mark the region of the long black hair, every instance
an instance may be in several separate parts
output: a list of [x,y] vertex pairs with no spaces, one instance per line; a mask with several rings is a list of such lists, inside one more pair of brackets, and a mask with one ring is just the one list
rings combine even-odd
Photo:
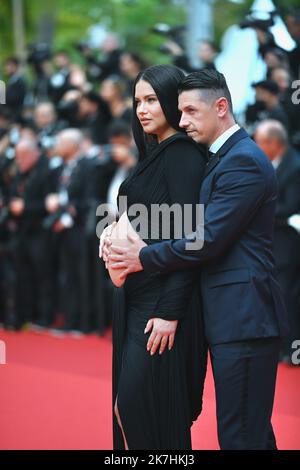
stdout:
[[181,69],[173,65],[167,64],[161,64],[148,67],[137,75],[133,87],[133,113],[132,124],[133,136],[139,152],[139,159],[141,160],[146,157],[150,147],[155,142],[157,142],[156,139],[148,135],[144,132],[136,113],[135,89],[137,84],[140,80],[144,80],[150,84],[155,92],[166,119],[170,126],[178,131],[182,130],[179,126],[181,115],[180,111],[178,109],[178,91],[179,85],[186,75]]

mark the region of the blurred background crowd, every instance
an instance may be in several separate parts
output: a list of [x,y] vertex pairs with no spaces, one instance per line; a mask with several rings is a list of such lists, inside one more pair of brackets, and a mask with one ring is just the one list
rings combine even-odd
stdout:
[[[137,74],[146,66],[158,61],[173,63],[188,72],[211,66],[225,73],[234,98],[237,120],[253,137],[272,161],[277,174],[279,190],[274,241],[276,262],[290,317],[291,334],[283,347],[281,360],[290,363],[292,341],[300,338],[300,76],[300,10],[294,8],[294,2],[282,13],[273,2],[247,2],[244,6],[245,15],[237,19],[235,34],[241,34],[240,44],[218,40],[214,35],[214,1],[206,1],[208,26],[204,24],[200,38],[187,32],[187,27],[162,23],[154,24],[151,33],[160,38],[159,57],[127,43],[118,30],[100,29],[100,40],[71,42],[64,48],[56,48],[46,42],[34,42],[24,51],[16,46],[17,53],[3,56],[0,76],[5,85],[5,100],[1,98],[0,113],[0,322],[6,329],[21,330],[27,328],[36,330],[51,329],[56,335],[66,331],[77,335],[95,332],[102,336],[111,323],[112,286],[102,262],[98,257],[97,223],[96,208],[103,203],[111,203],[112,218],[116,211],[116,196],[120,185],[137,161],[137,153],[131,136],[132,85]],[[228,60],[226,53],[232,47],[242,48],[241,60]],[[236,78],[248,97],[236,95],[232,77]],[[242,73],[249,68],[255,72],[252,76],[242,81]],[[184,8],[186,2],[170,2],[165,5]],[[251,55],[243,53],[251,42]],[[131,1],[131,8],[137,7],[138,1]],[[192,6],[197,8],[201,2],[195,1]],[[285,38],[290,41],[286,48]]]

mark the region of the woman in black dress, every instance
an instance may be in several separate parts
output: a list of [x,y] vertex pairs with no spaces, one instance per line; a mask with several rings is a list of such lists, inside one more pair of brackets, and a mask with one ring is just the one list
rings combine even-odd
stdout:
[[[118,289],[118,304],[114,309],[113,332],[113,392],[114,414],[114,449],[191,449],[191,438],[190,427],[201,411],[203,387],[206,369],[206,346],[203,329],[199,287],[200,273],[195,269],[161,275],[142,272],[130,274],[122,289]],[[133,133],[139,152],[140,160],[133,172],[120,186],[119,196],[126,196],[128,207],[138,203],[147,207],[149,215],[147,221],[149,234],[153,225],[151,218],[151,204],[178,204],[183,208],[184,203],[192,205],[195,217],[201,181],[206,161],[205,151],[184,134],[179,127],[180,113],[177,106],[178,86],[185,74],[173,65],[159,65],[150,67],[138,75],[133,88]],[[148,351],[147,344],[151,331],[159,331],[156,335],[157,344]],[[162,238],[161,226],[158,237],[143,239],[147,244],[159,242]],[[170,239],[175,237],[175,219],[170,217]],[[152,354],[157,346],[157,352]]]

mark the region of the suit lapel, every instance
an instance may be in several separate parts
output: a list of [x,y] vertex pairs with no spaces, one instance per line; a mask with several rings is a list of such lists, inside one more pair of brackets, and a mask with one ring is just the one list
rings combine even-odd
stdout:
[[245,138],[249,137],[249,136],[246,131],[242,128],[241,128],[231,136],[222,146],[215,155],[212,156],[209,160],[206,167],[204,174],[203,179],[214,169],[219,162],[221,157],[225,155],[236,143]]
[[218,152],[216,154],[211,157],[210,158],[206,165],[205,171],[203,177],[204,178],[211,172],[218,163],[220,158]]

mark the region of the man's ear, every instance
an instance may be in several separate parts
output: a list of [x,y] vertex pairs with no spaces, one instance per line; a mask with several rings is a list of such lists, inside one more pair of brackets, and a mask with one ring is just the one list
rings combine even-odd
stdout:
[[216,106],[217,115],[220,117],[224,117],[227,112],[228,112],[229,106],[227,99],[225,97],[221,97],[217,99],[215,104]]

